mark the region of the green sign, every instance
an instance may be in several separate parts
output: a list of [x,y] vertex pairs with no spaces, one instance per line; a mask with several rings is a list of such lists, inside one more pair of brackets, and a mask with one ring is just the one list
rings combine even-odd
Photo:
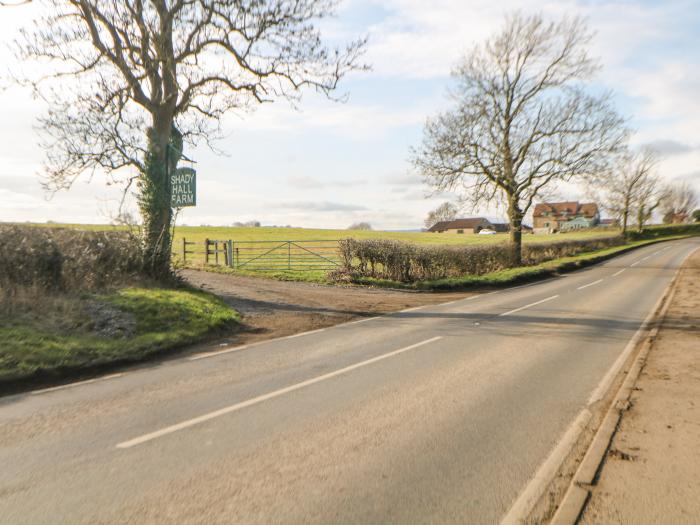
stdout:
[[171,206],[176,208],[192,206],[196,206],[196,172],[193,168],[183,167],[177,169],[174,174],[170,176],[171,182]]

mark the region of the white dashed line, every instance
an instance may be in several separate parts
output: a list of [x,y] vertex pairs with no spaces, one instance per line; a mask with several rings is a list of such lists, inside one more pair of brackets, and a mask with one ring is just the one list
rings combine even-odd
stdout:
[[554,295],[536,302],[531,303],[529,304],[512,310],[499,314],[499,316],[506,316],[520,311],[543,303],[554,299],[560,296],[558,295]]
[[617,276],[624,272],[627,269],[625,268],[622,269],[617,272],[613,274],[613,276]]
[[580,290],[584,289],[591,286],[598,284],[603,281],[603,279],[599,279],[599,280],[583,285],[578,287],[577,289]]
[[437,336],[412,345],[336,370],[296,384],[234,404],[206,414],[164,428],[118,444],[115,448],[126,449],[205,422],[239,410],[280,396],[343,374],[388,358],[442,339],[442,336]]

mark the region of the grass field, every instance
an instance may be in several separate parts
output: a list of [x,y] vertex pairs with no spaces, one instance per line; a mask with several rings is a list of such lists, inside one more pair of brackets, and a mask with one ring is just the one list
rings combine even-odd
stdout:
[[[185,237],[189,241],[201,243],[206,239],[244,241],[287,241],[334,240],[345,238],[370,239],[390,239],[421,244],[449,244],[453,245],[484,244],[502,242],[508,240],[508,234],[484,235],[463,234],[440,234],[424,232],[404,232],[373,230],[369,231],[353,230],[297,228],[262,227],[188,226],[177,226],[175,230],[173,246],[175,251]],[[524,242],[547,242],[570,239],[581,239],[618,234],[619,230],[608,229],[546,235],[534,235],[528,234],[523,236]],[[95,230],[124,229],[108,225],[67,224],[51,223],[49,224],[35,224],[40,227],[66,227],[78,229]]]
[[[175,229],[173,243],[174,261],[178,266],[183,264],[181,255],[183,238],[196,244],[188,245],[187,249],[195,253],[187,254],[186,267],[202,267],[204,263],[204,239],[217,240],[232,240],[240,243],[241,259],[251,258],[264,253],[267,249],[277,246],[269,241],[322,241],[303,245],[309,248],[331,258],[337,257],[334,244],[329,242],[345,238],[370,239],[390,239],[419,244],[467,245],[500,243],[508,241],[508,234],[485,235],[461,234],[440,234],[423,232],[367,231],[357,230],[257,227],[180,226]],[[235,270],[239,274],[295,281],[326,282],[327,267],[315,269],[286,269],[287,248],[280,245],[273,255],[271,265],[275,268],[261,271],[254,268]],[[523,238],[524,243],[539,242],[548,242],[616,235],[619,230],[608,229],[547,235],[525,234]],[[65,227],[93,230],[118,228],[106,225],[50,224],[36,226]],[[299,260],[318,260],[312,256],[304,253],[304,248],[292,247],[292,254]],[[212,271],[231,272],[222,264],[216,266],[212,264],[206,268]],[[219,257],[219,262],[223,263],[223,252]],[[258,240],[259,244],[246,244]]]
[[[178,246],[184,236],[188,241],[203,242],[205,238],[220,240],[232,239],[238,241],[289,240],[301,241],[312,240],[336,240],[344,238],[371,239],[390,239],[421,244],[450,244],[454,245],[479,244],[502,242],[508,240],[508,234],[484,235],[463,234],[465,235],[420,232],[368,231],[348,230],[262,227],[254,228],[220,227],[183,227],[176,227],[174,246]],[[593,230],[585,232],[547,235],[523,235],[524,242],[542,242],[575,238],[578,239],[617,234],[617,230]]]

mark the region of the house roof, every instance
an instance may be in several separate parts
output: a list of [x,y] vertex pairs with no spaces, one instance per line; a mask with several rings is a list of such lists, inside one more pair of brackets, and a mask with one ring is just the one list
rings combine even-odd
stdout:
[[565,212],[567,215],[581,215],[587,218],[593,218],[598,211],[598,207],[596,203],[580,203],[577,201],[566,201],[568,202],[544,203],[538,203],[535,207],[533,214],[534,217],[542,217],[546,213],[550,213],[556,216],[562,216]]
[[451,229],[472,229],[480,225],[490,225],[491,223],[486,219],[482,217],[476,217],[472,218],[457,219],[450,221],[440,221],[427,230],[430,232],[441,231]]

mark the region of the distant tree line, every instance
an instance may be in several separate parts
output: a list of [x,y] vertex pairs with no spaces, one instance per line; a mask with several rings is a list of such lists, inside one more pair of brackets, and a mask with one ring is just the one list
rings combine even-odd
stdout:
[[372,230],[372,225],[368,222],[359,222],[351,224],[348,228],[348,230],[363,230],[365,231]]

